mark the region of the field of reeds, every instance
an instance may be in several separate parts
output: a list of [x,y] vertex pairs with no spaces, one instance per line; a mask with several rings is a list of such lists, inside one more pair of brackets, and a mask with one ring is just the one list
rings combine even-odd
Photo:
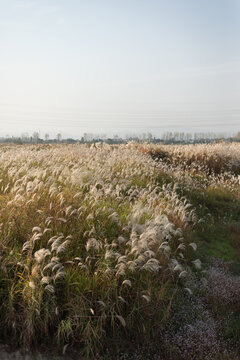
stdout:
[[75,354],[76,349],[83,359],[197,359],[239,359],[240,351],[240,144],[221,143],[208,145],[159,145],[130,143],[126,145],[95,144],[91,145],[3,145],[0,149],[0,340],[23,349],[53,348],[62,353]]

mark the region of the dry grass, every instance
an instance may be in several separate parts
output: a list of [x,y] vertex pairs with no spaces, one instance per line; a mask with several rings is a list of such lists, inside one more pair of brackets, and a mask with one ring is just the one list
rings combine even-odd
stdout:
[[186,292],[192,292],[184,282],[192,272],[201,269],[201,263],[195,254],[198,247],[188,234],[205,219],[198,216],[195,209],[187,199],[181,195],[182,189],[194,190],[206,192],[210,189],[227,189],[235,199],[239,191],[238,166],[239,145],[233,145],[227,150],[226,145],[186,147],[167,146],[161,149],[161,159],[155,160],[153,154],[160,151],[157,147],[147,145],[141,148],[135,144],[112,146],[99,144],[95,146],[71,145],[1,146],[0,151],[0,321],[4,337],[14,339],[21,345],[27,346],[54,341],[60,345],[79,344],[87,356],[93,356],[104,344],[109,335],[119,334],[124,338],[147,339],[153,328],[163,322],[176,287],[186,287]]

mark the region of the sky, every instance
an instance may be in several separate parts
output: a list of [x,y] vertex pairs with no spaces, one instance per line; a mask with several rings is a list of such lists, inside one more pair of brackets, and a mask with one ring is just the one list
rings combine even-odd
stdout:
[[52,137],[59,133],[64,137],[78,138],[86,133],[114,135],[138,134],[150,132],[157,137],[166,131],[205,132],[224,132],[233,133],[240,130],[240,0],[0,0],[0,136],[30,134],[37,130],[42,138],[46,132]]

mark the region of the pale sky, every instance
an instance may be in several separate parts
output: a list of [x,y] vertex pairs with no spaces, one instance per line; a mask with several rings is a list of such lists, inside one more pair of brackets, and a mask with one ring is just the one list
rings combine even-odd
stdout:
[[148,131],[157,136],[166,130],[231,132],[240,131],[240,0],[0,0],[0,136],[11,135],[20,135],[25,132],[39,131],[42,136],[47,133],[54,137],[59,131],[64,136],[76,138],[81,136],[84,132],[112,134],[142,133]]

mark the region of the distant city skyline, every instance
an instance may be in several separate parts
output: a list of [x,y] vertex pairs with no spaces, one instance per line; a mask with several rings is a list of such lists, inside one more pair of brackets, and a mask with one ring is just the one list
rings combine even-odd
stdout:
[[156,136],[168,131],[201,132],[221,132],[234,133],[240,131],[240,2],[236,0],[123,0],[119,2],[104,0],[79,1],[73,0],[0,0],[0,45],[1,49],[0,68],[0,136],[10,135],[19,136],[27,131],[30,135],[35,131],[53,136],[60,132],[65,137],[79,138],[85,133],[95,133],[108,135],[149,132]]

